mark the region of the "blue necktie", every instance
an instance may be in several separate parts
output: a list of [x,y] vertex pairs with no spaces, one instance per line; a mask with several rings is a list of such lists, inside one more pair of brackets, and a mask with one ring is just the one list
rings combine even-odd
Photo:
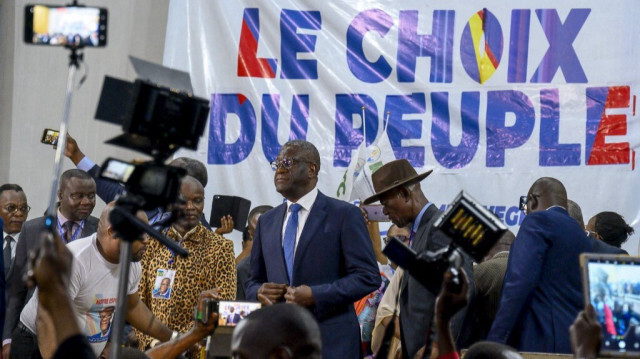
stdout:
[[298,203],[293,203],[289,208],[290,214],[285,229],[283,243],[283,247],[285,260],[290,284],[292,284],[292,277],[294,257],[294,253],[295,245],[298,223],[298,212],[302,207]]

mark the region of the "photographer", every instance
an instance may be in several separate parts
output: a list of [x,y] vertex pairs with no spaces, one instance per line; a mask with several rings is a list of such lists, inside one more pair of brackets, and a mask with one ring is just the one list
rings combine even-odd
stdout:
[[[438,350],[438,359],[459,359],[460,357],[455,347],[453,338],[450,326],[450,322],[454,315],[466,306],[468,301],[467,297],[469,286],[464,269],[459,271],[459,278],[462,284],[459,288],[454,282],[454,275],[450,270],[444,274],[442,290],[436,300],[435,321],[439,340],[437,344]],[[500,359],[512,359],[521,358],[520,354],[512,348],[501,344],[489,342],[480,342],[470,347],[465,355],[465,359],[487,358]]]
[[[376,194],[365,200],[363,204],[372,203],[379,200],[383,206],[383,210],[395,225],[402,227],[411,224],[410,246],[415,252],[436,251],[449,246],[452,240],[443,233],[433,228],[433,224],[442,212],[426,198],[419,183],[429,175],[431,171],[419,174],[406,159],[389,162],[372,174],[372,181]],[[400,288],[400,327],[403,358],[414,358],[424,345],[424,340],[433,321],[436,295],[429,290],[415,278],[405,272]],[[452,331],[457,336],[461,328],[467,311],[462,309],[454,319]],[[463,254],[463,267],[470,277],[470,292],[473,293],[473,272],[471,259]],[[429,354],[432,348],[425,348],[424,353]]]

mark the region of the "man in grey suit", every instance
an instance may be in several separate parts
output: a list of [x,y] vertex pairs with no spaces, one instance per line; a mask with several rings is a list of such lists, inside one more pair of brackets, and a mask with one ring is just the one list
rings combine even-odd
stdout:
[[[386,164],[372,174],[372,181],[376,194],[365,200],[362,204],[368,204],[379,200],[383,207],[383,211],[397,227],[404,227],[411,224],[410,246],[418,253],[426,251],[434,252],[446,247],[450,244],[451,240],[440,231],[433,228],[433,223],[441,215],[441,211],[433,203],[428,200],[422,191],[419,183],[433,171],[418,174],[407,160],[401,159]],[[432,293],[417,280],[407,273],[404,277],[401,284],[400,307],[400,328],[403,358],[415,358],[418,351],[423,353],[420,357],[429,357],[431,350],[430,346],[424,349],[426,336],[435,333],[433,323],[436,297],[439,293]],[[468,256],[463,255],[463,267],[469,278],[469,294],[474,292],[472,261]],[[466,308],[458,313],[452,320],[451,325],[453,336],[458,337],[466,312]]]
[[[73,169],[64,172],[61,176],[58,194],[59,205],[53,225],[64,242],[68,243],[76,239],[86,237],[96,232],[99,219],[90,216],[95,206],[95,198],[96,186],[92,177],[87,173],[77,169]],[[3,331],[3,342],[2,353],[4,358],[9,358],[12,332],[18,329],[19,316],[24,306],[32,295],[34,288],[27,288],[22,279],[27,269],[27,265],[29,252],[38,245],[42,231],[46,228],[45,222],[46,218],[44,216],[27,221],[22,228],[19,241],[16,250],[13,266],[7,284],[8,298],[5,321]]]

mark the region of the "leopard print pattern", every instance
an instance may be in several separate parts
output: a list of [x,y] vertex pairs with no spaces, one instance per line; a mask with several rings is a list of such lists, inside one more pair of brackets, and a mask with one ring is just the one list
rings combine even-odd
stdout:
[[[189,256],[185,258],[173,255],[166,247],[155,240],[151,240],[142,259],[142,276],[139,287],[139,295],[141,299],[158,319],[171,329],[183,333],[189,331],[193,325],[194,308],[202,291],[214,288],[220,288],[220,296],[225,300],[234,300],[236,296],[236,272],[233,243],[203,226],[199,224],[183,237],[171,226],[166,234],[167,237],[176,241],[189,251]],[[155,282],[158,269],[170,269],[176,271],[169,299],[152,298],[152,292]],[[150,345],[152,338],[136,330],[136,334],[139,340],[140,349],[144,350]]]

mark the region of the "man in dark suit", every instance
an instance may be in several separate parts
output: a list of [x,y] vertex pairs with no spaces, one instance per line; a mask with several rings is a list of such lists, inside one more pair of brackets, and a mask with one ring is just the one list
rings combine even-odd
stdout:
[[[89,215],[94,210],[96,186],[94,181],[88,173],[75,169],[64,171],[60,178],[60,184],[58,192],[59,205],[54,220],[54,227],[58,232],[65,243],[71,242],[76,239],[86,237],[96,232],[98,223],[98,219]],[[29,251],[35,248],[40,241],[40,235],[46,227],[45,222],[46,217],[42,216],[28,221],[24,224],[16,250],[13,268],[8,279],[8,299],[3,334],[3,357],[9,357],[11,338],[12,333],[18,324],[21,311],[33,293],[34,288],[27,288],[22,279],[26,271]]]
[[284,300],[309,308],[319,322],[322,336],[324,358],[360,358],[360,330],[353,303],[380,286],[380,276],[362,213],[358,208],[348,203],[330,198],[319,192],[316,187],[320,165],[320,159],[317,149],[307,141],[296,140],[285,143],[272,165],[275,171],[274,182],[277,191],[286,198],[287,202],[260,216],[255,233],[250,262],[250,276],[245,286],[247,299],[258,299],[266,305]]
[[0,188],[0,217],[5,223],[2,233],[2,241],[4,265],[4,276],[5,282],[9,277],[12,270],[16,251],[16,247],[19,240],[23,225],[27,219],[30,208],[28,205],[26,196],[22,188],[16,184],[3,184]]
[[569,328],[584,305],[579,260],[579,254],[593,250],[591,243],[587,238],[584,230],[567,212],[567,193],[562,183],[555,178],[543,177],[534,182],[528,193],[525,210],[527,214],[511,247],[499,309],[489,334],[488,340],[510,345],[521,351],[556,353],[571,353],[571,346],[569,338]]
[[[451,240],[440,231],[434,229],[433,224],[442,212],[431,202],[430,203],[422,191],[419,183],[433,171],[418,174],[407,160],[401,159],[386,164],[372,174],[372,181],[376,194],[362,202],[366,204],[379,200],[383,207],[383,212],[388,215],[391,221],[399,227],[411,226],[410,247],[418,253],[426,251],[434,252],[449,246]],[[403,358],[413,358],[426,344],[425,338],[429,335],[432,342],[435,303],[438,293],[433,293],[412,276],[407,273],[403,278],[401,285],[400,306],[400,328]],[[457,337],[460,332],[466,312],[466,307],[452,319],[451,327],[453,336]],[[463,254],[463,267],[469,278],[469,293],[473,293],[474,289],[472,262],[470,258]],[[428,358],[431,351],[430,347],[424,349],[423,356]]]
[[226,321],[226,325],[235,325],[240,321],[241,317],[239,313],[234,313],[235,308],[232,306],[229,308],[230,312],[227,316]]

